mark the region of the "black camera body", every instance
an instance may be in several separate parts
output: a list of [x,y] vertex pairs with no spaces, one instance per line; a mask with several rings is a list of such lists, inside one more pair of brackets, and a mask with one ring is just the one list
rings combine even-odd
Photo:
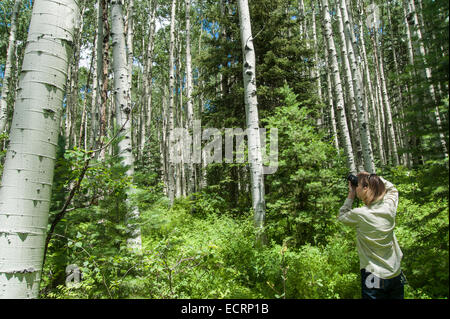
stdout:
[[351,186],[357,187],[358,185],[358,180],[357,176],[354,175],[350,173],[347,177],[347,180],[353,185]]

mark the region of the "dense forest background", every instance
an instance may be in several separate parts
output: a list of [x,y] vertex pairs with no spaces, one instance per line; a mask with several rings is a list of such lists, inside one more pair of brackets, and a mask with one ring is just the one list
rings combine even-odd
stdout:
[[[449,5],[448,0],[254,0],[248,1],[255,57],[256,92],[259,127],[278,130],[278,167],[275,173],[264,175],[257,185],[246,153],[244,163],[206,162],[204,152],[200,163],[172,163],[169,142],[174,128],[183,127],[192,133],[195,121],[201,121],[201,128],[218,128],[224,141],[224,128],[248,128],[247,84],[241,39],[240,0],[128,0],[124,1],[68,0],[55,1],[78,7],[79,13],[62,54],[68,57],[68,71],[62,86],[45,84],[43,92],[61,91],[60,110],[42,108],[45,120],[55,122],[58,131],[53,158],[40,156],[40,150],[32,147],[26,151],[48,164],[51,192],[29,193],[25,181],[12,196],[5,192],[7,168],[14,160],[13,131],[23,129],[13,117],[22,118],[25,84],[38,65],[26,61],[32,16],[45,14],[45,0],[1,0],[0,5],[1,160],[2,184],[0,195],[0,282],[11,281],[4,258],[16,248],[13,237],[26,233],[7,228],[9,208],[36,210],[48,225],[36,247],[43,265],[41,270],[15,272],[23,281],[36,271],[40,298],[360,298],[359,264],[354,230],[337,223],[336,216],[347,195],[347,173],[365,170],[383,176],[397,187],[400,196],[395,233],[404,254],[402,267],[407,279],[405,298],[449,298],[449,198],[448,133]],[[71,264],[83,274],[78,284],[65,284],[72,270]],[[263,189],[263,198],[255,204],[254,187]],[[12,197],[24,199],[24,204],[7,206]],[[58,55],[44,48],[34,56]],[[270,138],[265,148],[269,154]]]

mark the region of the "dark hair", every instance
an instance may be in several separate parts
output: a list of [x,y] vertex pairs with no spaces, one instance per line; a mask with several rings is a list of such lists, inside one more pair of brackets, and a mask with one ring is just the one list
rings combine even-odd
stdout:
[[367,196],[365,202],[369,205],[374,201],[379,199],[383,197],[386,191],[385,185],[381,179],[375,174],[370,174],[366,172],[360,172],[357,176],[359,185],[360,183],[362,187],[368,187]]

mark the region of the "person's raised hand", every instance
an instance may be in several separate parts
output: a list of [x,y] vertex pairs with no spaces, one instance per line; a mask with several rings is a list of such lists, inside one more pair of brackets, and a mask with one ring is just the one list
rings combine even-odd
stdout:
[[356,187],[353,186],[349,180],[348,185],[348,190],[349,190],[348,194],[348,198],[353,199],[355,199],[356,193]]

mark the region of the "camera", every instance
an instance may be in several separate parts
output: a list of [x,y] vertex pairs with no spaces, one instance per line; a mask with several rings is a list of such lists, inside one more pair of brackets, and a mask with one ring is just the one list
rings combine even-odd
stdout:
[[354,175],[350,173],[347,177],[347,180],[351,182],[352,186],[357,187],[358,183],[358,179],[357,176]]

